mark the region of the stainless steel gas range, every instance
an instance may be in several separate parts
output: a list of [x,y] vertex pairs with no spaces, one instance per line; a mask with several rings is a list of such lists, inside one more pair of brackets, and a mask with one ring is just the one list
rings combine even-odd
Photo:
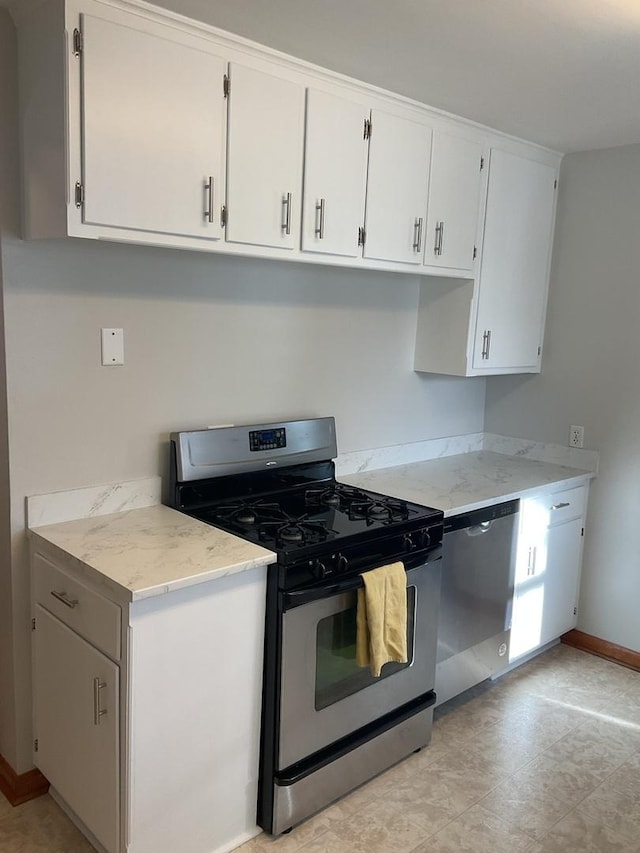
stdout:
[[[258,822],[269,833],[279,834],[429,742],[435,698],[434,690],[443,516],[439,511],[336,482],[334,461],[337,451],[334,418],[315,419],[175,433],[171,437],[171,503],[178,510],[277,552],[277,562],[268,568]],[[404,563],[407,579],[407,663],[386,663],[378,679],[356,664],[356,591],[362,584],[361,573],[400,560]]]

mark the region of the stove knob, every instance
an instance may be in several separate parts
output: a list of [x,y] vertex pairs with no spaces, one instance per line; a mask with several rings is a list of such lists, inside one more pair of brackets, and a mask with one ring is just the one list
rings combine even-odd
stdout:
[[313,567],[313,573],[317,580],[322,580],[333,573],[332,567],[326,565],[321,560],[316,560]]
[[336,561],[336,570],[339,574],[347,571],[349,565],[348,560],[343,554],[338,554]]
[[413,540],[410,534],[404,534],[403,539],[403,543],[405,551],[411,551],[415,549],[415,545]]
[[416,531],[412,534],[412,538],[414,543],[414,548],[420,549],[427,547],[430,543],[430,539],[428,531],[424,529],[421,529]]

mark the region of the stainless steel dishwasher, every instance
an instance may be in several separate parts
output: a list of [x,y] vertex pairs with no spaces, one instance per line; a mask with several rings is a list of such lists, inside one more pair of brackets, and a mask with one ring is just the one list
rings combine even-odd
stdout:
[[435,690],[438,705],[486,679],[507,666],[510,634],[515,565],[515,551],[519,502],[514,500],[445,519]]

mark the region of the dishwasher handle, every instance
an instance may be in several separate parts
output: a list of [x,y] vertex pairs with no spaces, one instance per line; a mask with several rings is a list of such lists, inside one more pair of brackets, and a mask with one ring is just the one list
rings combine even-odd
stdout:
[[465,529],[466,535],[471,537],[480,536],[488,532],[492,527],[494,523],[495,519],[490,520],[482,522],[478,524],[469,527]]

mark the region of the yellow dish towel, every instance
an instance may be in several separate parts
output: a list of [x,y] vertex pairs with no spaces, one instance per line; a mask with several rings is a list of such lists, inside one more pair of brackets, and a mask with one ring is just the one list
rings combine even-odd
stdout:
[[356,661],[359,666],[369,666],[373,677],[379,677],[384,664],[391,661],[403,663],[407,663],[407,586],[406,573],[402,562],[397,562],[362,574],[364,589],[358,589],[357,599],[356,646]]

